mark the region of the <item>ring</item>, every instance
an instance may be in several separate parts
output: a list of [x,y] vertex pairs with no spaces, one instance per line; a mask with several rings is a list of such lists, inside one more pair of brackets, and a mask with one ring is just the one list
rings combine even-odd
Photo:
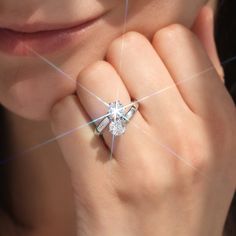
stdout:
[[125,108],[118,99],[117,101],[110,103],[109,104],[107,116],[104,118],[102,120],[95,129],[95,134],[97,135],[101,135],[107,126],[109,125],[109,131],[112,135],[117,136],[119,136],[125,133],[126,129],[126,125],[128,124],[135,114],[137,112],[139,104],[135,101],[131,103],[131,107],[126,114]]

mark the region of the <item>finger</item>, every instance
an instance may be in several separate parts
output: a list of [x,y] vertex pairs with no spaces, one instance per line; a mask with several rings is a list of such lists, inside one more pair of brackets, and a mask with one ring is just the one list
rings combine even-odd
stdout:
[[70,168],[72,175],[76,175],[78,178],[78,174],[82,177],[87,178],[95,175],[99,172],[102,165],[103,161],[107,160],[107,151],[104,145],[100,139],[94,135],[93,130],[91,124],[91,120],[86,113],[80,104],[78,98],[74,94],[63,99],[59,102],[52,108],[51,115],[51,120],[52,128],[55,134],[60,147],[62,151],[64,157]]
[[196,20],[192,29],[192,30],[198,37],[202,43],[207,53],[213,64],[221,79],[224,81],[224,72],[219,59],[214,38],[214,17],[212,8],[208,6],[204,6],[201,10]]
[[228,96],[223,84],[219,79],[219,77],[215,69],[202,46],[196,36],[192,32],[181,25],[175,24],[160,30],[154,35],[153,44],[157,51],[157,52],[161,57],[173,78],[178,86],[178,88],[182,95],[186,103],[192,111],[200,116],[211,118],[216,114],[216,110],[221,112],[220,104],[228,99]]
[[[79,84],[83,86],[78,86],[77,93],[82,105],[92,119],[96,117],[104,116],[108,111],[108,106],[100,101],[101,99],[108,103],[118,100],[123,104],[130,104],[131,100],[128,92],[122,81],[119,76],[114,69],[108,62],[102,61],[98,61],[91,65],[86,68],[79,74],[78,79]],[[139,137],[140,133],[136,135],[137,130],[128,123],[126,132],[121,136],[116,138],[116,143],[115,148],[112,142],[113,138],[111,134],[108,130],[108,128],[106,128],[103,134],[104,140],[109,149],[111,149],[114,147],[114,156],[123,156],[125,148],[124,143],[128,143],[131,145],[132,142],[135,143],[135,140]],[[140,123],[144,122],[142,117],[139,112],[137,112],[131,122],[135,122]],[[96,94],[96,96],[92,96],[85,91],[83,87],[85,87],[90,90],[94,94]],[[100,99],[95,98],[99,97]]]
[[[174,82],[162,61],[147,38],[136,32],[129,32],[117,39],[111,44],[108,50],[106,58],[111,63],[121,76],[121,77],[131,96],[139,100],[141,104],[140,111],[145,118],[150,123],[156,123],[157,119],[156,115],[158,111],[158,122],[166,122],[166,116],[170,116],[174,113],[180,112],[186,106],[178,90],[174,85]],[[120,55],[120,49],[123,43],[125,46],[122,55]],[[119,65],[121,61],[122,66]]]

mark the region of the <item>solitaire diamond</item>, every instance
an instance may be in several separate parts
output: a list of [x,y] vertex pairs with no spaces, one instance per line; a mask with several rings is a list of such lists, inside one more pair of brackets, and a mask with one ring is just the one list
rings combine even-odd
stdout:
[[125,110],[124,106],[119,102],[121,101],[116,101],[109,104],[108,113],[110,114],[109,117],[111,122],[110,122],[109,126],[109,130],[114,136],[118,136],[123,134],[124,133],[126,129],[124,119],[125,114]]
[[119,102],[121,101],[116,101],[109,104],[108,113],[111,115],[109,116],[111,120],[116,120],[122,118],[125,114],[125,110],[124,106]]
[[125,132],[126,128],[122,119],[118,119],[114,121],[112,121],[110,122],[109,127],[109,131],[115,136],[119,136],[121,135]]
[[96,126],[95,131],[94,131],[96,135],[101,135],[106,127],[109,125],[109,131],[112,135],[117,136],[124,134],[126,130],[126,126],[132,118],[138,109],[138,105],[137,101],[136,104],[132,103],[133,104],[130,109],[126,112],[126,107],[128,106],[123,106],[119,100],[116,101],[109,104],[107,113],[100,123]]

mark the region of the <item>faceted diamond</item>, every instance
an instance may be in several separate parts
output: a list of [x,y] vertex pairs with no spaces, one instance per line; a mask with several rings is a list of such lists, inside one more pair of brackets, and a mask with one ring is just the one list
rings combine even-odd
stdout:
[[114,102],[109,104],[108,113],[110,114],[110,118],[113,120],[116,120],[122,118],[125,114],[125,110],[124,106],[119,102],[121,101],[116,101]]
[[119,120],[112,121],[110,122],[109,127],[109,131],[115,136],[119,136],[123,134],[125,132],[126,128],[123,122],[121,121],[123,120],[117,119]]

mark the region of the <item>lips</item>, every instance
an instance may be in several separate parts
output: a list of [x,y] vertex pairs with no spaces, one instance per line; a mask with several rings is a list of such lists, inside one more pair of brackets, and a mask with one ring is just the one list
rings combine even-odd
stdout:
[[14,29],[6,28],[0,28],[0,50],[1,52],[17,56],[33,56],[30,49],[32,49],[38,53],[43,54],[53,53],[54,52],[65,47],[73,42],[79,43],[82,39],[87,30],[93,26],[98,20],[102,18],[103,15],[97,16],[72,26],[50,26],[41,24],[36,27],[31,26]]

